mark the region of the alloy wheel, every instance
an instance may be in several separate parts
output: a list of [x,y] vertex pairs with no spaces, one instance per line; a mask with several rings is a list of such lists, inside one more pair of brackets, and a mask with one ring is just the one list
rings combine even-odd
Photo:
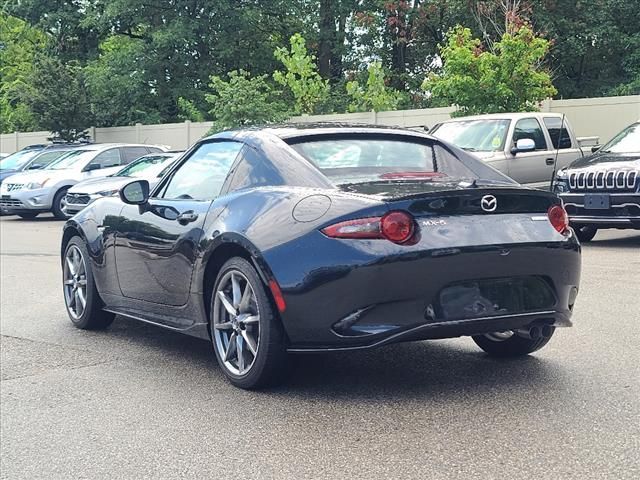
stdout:
[[63,275],[65,302],[70,315],[75,319],[79,319],[85,311],[87,302],[87,289],[86,266],[84,257],[78,246],[72,245],[67,251],[65,256],[64,271]]
[[73,215],[67,212],[67,206],[68,204],[66,199],[66,195],[63,195],[60,200],[59,205],[59,210],[68,218],[72,217]]
[[221,357],[225,368],[234,375],[244,375],[250,370],[254,363],[258,352],[260,341],[260,316],[256,294],[250,282],[244,274],[237,270],[230,270],[221,279],[216,288],[213,312],[213,335],[217,350]]

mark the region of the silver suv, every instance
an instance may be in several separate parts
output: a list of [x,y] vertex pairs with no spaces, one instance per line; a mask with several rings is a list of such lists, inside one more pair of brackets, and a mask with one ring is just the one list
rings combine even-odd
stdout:
[[67,190],[78,182],[92,178],[104,177],[121,169],[121,167],[146,154],[166,151],[165,147],[159,146],[128,144],[89,144],[75,149],[62,156],[44,169],[12,175],[0,187],[0,206],[5,213],[18,215],[24,218],[35,218],[38,214],[50,211],[59,219],[67,218],[64,209]]

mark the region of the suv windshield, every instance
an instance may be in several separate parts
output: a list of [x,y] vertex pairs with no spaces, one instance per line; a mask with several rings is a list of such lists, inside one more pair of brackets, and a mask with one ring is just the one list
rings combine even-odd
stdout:
[[50,164],[46,169],[52,169],[57,170],[73,168],[75,166],[87,160],[96,150],[75,150],[65,154],[57,160]]
[[40,152],[37,156],[33,157],[29,164],[27,168],[38,166],[41,168],[45,167],[69,152],[70,150],[61,150],[53,150]]
[[112,176],[139,177],[151,178],[159,176],[163,169],[166,163],[174,158],[173,156],[159,155],[154,155],[140,158],[116,173]]
[[454,177],[458,179],[477,178],[477,175],[439,144],[423,143],[416,139],[392,137],[388,139],[372,138],[365,138],[361,135],[356,138],[330,138],[318,140],[301,141],[290,146],[319,169],[323,174],[336,183],[353,183],[410,179],[430,180]]
[[21,168],[38,154],[42,151],[39,149],[34,149],[30,150],[22,150],[14,153],[6,157],[0,161],[0,169],[7,170],[16,170]]
[[461,120],[444,123],[438,126],[430,133],[436,137],[440,138],[457,146],[468,151],[479,151],[483,152],[500,151],[504,149],[507,133],[511,121],[502,119],[479,119],[477,120]]
[[600,151],[604,153],[640,153],[640,123],[636,123],[628,127],[615,136],[612,140],[602,147]]

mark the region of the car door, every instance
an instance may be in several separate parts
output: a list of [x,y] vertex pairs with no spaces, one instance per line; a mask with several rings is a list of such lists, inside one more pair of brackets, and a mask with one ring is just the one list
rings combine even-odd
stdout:
[[[508,172],[509,176],[520,183],[525,184],[533,184],[530,186],[543,186],[544,182],[549,183],[552,175],[555,152],[549,147],[545,133],[537,118],[533,117],[519,119],[515,122],[511,142],[506,142],[509,147],[506,153],[509,159]],[[534,151],[512,153],[512,149],[520,139],[530,139],[534,141],[535,147]]]
[[204,142],[190,152],[153,192],[148,204],[141,206],[125,205],[116,224],[116,264],[119,283],[123,295],[130,298],[154,303],[178,306],[186,304],[189,298],[191,277],[196,259],[205,221],[212,203],[221,191],[231,167],[242,147],[242,143],[224,140]]
[[543,117],[543,122],[553,146],[555,155],[557,151],[557,158],[556,171],[567,166],[575,160],[583,156],[583,152],[572,134],[568,122],[560,117]]

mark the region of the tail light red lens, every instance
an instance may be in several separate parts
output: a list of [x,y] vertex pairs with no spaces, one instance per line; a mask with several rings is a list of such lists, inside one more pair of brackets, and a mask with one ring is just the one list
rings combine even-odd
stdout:
[[326,227],[321,231],[326,235],[333,238],[358,239],[381,239],[385,238],[395,243],[405,243],[414,235],[414,221],[412,216],[406,212],[398,211],[394,211],[388,213],[381,217],[371,217],[345,221]]
[[413,236],[414,230],[414,221],[412,216],[405,212],[401,211],[394,211],[388,213],[381,218],[381,231],[383,236],[393,242],[398,243],[405,243]]
[[564,233],[568,230],[569,224],[569,220],[568,215],[564,208],[560,205],[554,205],[549,208],[547,213],[550,222],[553,227],[560,233]]

